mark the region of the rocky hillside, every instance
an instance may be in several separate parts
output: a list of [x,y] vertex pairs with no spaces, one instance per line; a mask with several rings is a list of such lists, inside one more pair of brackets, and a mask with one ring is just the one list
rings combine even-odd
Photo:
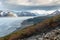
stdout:
[[[51,32],[53,30],[57,28],[60,28],[60,15],[57,16],[54,16],[55,17],[49,18],[43,21],[43,22],[38,23],[31,26],[29,26],[21,30],[18,30],[18,31],[14,32],[9,35],[7,35],[7,36],[0,38],[0,40],[30,40],[29,37],[32,37],[33,38],[32,36],[34,36],[34,37],[38,35],[42,35],[44,33],[44,34],[49,34],[50,35],[48,32]],[[56,34],[60,34],[59,31]],[[46,37],[47,39],[49,39],[49,37]],[[58,37],[58,35],[56,35],[56,37]],[[50,37],[52,37],[50,36]],[[36,38],[38,40],[38,39]],[[55,35],[54,35],[55,36]],[[42,39],[43,40],[43,39]],[[44,40],[45,40],[45,39]]]
[[40,22],[44,21],[44,20],[52,17],[53,16],[60,15],[60,11],[58,10],[57,10],[52,13],[46,16],[40,16],[33,18],[26,20],[25,19],[22,23],[23,26],[24,24],[24,26],[28,24],[29,25],[30,23],[30,25],[39,23]]
[[36,17],[25,20],[21,23],[23,27],[24,26],[27,26],[36,24],[45,20],[52,17],[53,16],[38,16],[40,17]]

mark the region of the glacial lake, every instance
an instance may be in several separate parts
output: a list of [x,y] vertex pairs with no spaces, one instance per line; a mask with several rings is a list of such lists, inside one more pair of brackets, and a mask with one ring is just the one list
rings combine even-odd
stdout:
[[21,23],[25,20],[29,19],[30,18],[35,18],[33,17],[0,17],[0,37],[6,36],[7,35],[11,33],[16,30],[16,29],[21,27]]

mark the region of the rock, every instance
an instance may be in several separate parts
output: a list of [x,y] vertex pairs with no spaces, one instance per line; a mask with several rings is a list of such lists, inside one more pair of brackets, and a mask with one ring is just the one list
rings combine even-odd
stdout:
[[24,39],[25,40],[60,40],[60,29],[56,29],[54,30],[53,30],[45,34],[46,33],[39,34],[41,35],[37,35]]
[[55,40],[60,40],[60,29],[56,30],[54,30],[46,34],[43,39],[46,40],[44,39]]

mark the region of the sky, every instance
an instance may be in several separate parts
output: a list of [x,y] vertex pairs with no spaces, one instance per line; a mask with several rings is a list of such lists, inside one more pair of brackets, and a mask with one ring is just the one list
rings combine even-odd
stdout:
[[5,9],[12,10],[18,10],[16,11],[25,10],[55,10],[60,9],[60,0],[0,0],[0,9],[4,9],[5,11]]

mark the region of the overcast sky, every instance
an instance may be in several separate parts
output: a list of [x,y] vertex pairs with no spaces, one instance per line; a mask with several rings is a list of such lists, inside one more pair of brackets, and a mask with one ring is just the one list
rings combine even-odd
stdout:
[[60,0],[0,0],[0,9],[4,9],[17,10],[53,10],[60,9]]

